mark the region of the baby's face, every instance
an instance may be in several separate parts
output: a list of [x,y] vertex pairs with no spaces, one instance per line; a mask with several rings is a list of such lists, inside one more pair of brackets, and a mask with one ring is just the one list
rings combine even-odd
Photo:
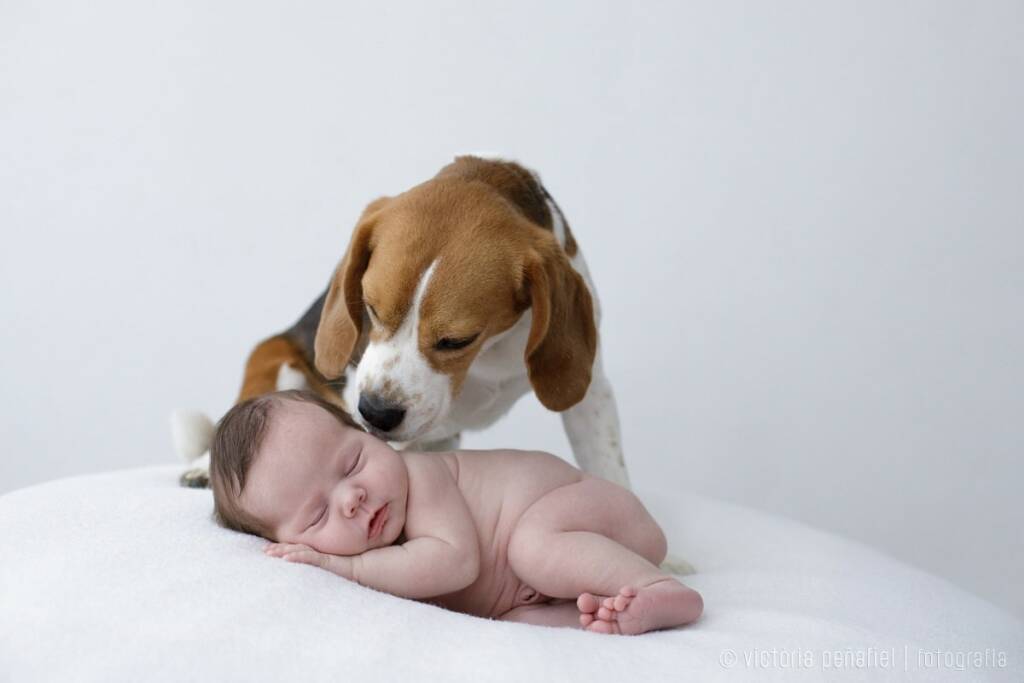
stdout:
[[302,543],[322,552],[337,555],[354,555],[393,543],[404,528],[408,490],[408,473],[403,458],[384,442],[368,434],[341,424],[335,417],[314,404],[288,400],[272,407],[262,445],[256,453],[239,502],[246,511],[269,524],[279,542]]

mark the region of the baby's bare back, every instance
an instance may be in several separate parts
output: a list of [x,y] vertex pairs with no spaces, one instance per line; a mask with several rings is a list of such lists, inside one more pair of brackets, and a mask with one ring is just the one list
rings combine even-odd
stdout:
[[547,452],[505,450],[467,451],[439,454],[450,469],[473,517],[480,545],[481,557],[480,574],[475,582],[463,590],[429,601],[452,610],[488,617],[497,617],[520,605],[547,599],[521,581],[512,571],[507,560],[507,550],[510,538],[524,512],[535,502],[553,490],[579,481],[587,475]]

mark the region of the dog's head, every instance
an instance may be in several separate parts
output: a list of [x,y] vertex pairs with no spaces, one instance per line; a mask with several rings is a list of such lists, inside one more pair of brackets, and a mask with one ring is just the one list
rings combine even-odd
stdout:
[[[327,378],[340,377],[350,360],[357,361],[358,416],[378,435],[394,441],[413,441],[445,418],[475,359],[490,339],[510,329],[529,308],[533,316],[523,359],[533,388],[542,403],[551,410],[562,411],[581,400],[589,384],[597,343],[591,298],[583,279],[574,271],[551,229],[552,218],[537,178],[516,164],[461,156],[432,179],[396,197],[378,199],[367,206],[354,230],[349,247],[330,282],[315,340],[315,366]],[[360,358],[351,358],[358,341],[366,344]]]

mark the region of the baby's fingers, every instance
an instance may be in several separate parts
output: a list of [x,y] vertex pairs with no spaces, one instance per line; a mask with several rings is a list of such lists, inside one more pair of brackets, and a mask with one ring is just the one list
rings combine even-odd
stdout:
[[309,547],[301,544],[283,543],[271,543],[264,548],[264,552],[269,555],[277,557],[282,557],[286,554],[298,550],[312,550]]
[[308,549],[294,550],[284,553],[282,557],[286,561],[308,564],[322,568],[326,568],[326,556],[316,551]]

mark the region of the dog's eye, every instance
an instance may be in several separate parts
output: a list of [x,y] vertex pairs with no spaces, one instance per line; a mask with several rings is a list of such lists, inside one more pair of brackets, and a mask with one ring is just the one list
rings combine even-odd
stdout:
[[435,349],[442,351],[463,349],[473,343],[479,335],[479,332],[469,337],[461,338],[441,338],[435,345]]

